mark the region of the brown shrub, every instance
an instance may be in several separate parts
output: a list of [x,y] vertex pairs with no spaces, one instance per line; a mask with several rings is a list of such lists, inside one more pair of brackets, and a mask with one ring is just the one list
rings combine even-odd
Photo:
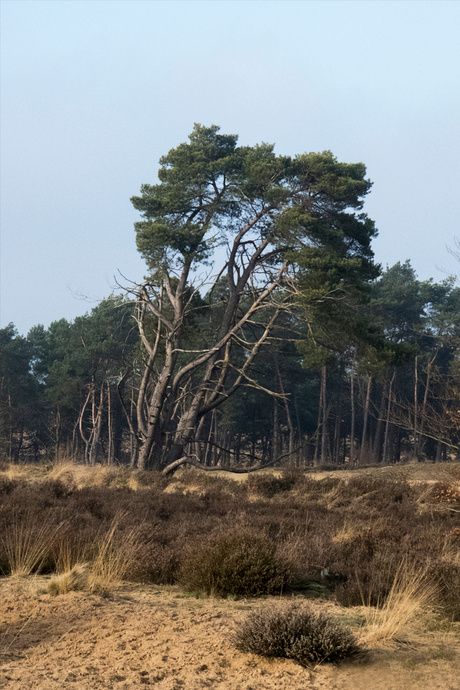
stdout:
[[350,631],[336,623],[328,616],[322,613],[316,613],[308,607],[294,604],[286,608],[279,606],[260,610],[249,615],[233,636],[233,640],[238,650],[269,657],[277,657],[293,659],[303,666],[308,666],[326,662],[336,662],[356,656],[363,651],[356,638]]
[[429,568],[428,573],[436,587],[436,601],[445,615],[450,619],[454,621],[460,621],[460,566],[455,564],[438,561]]
[[257,474],[253,473],[249,474],[246,483],[248,495],[260,496],[266,498],[270,498],[278,494],[292,490],[299,480],[298,475],[292,472],[285,472],[280,476],[276,476],[272,474]]
[[290,570],[289,565],[277,552],[273,543],[267,536],[246,528],[215,535],[189,550],[182,564],[178,579],[180,584],[189,591],[203,592],[209,595],[224,596],[257,596],[281,592],[288,582]]

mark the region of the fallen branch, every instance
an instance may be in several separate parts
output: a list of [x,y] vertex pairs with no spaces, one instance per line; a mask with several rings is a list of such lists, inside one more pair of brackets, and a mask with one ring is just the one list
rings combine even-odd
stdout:
[[225,466],[208,466],[204,465],[197,459],[189,455],[182,457],[166,466],[162,471],[162,476],[168,476],[172,474],[180,467],[186,464],[208,472],[217,471],[223,471],[240,474],[250,473],[267,468],[272,467],[275,461],[271,461],[265,464],[249,468],[245,467]]

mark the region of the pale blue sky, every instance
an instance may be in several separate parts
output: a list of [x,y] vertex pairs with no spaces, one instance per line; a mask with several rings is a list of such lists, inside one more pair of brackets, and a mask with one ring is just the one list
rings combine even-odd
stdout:
[[128,200],[146,182],[155,182],[159,156],[186,139],[195,122],[220,125],[224,133],[239,133],[241,143],[275,142],[278,154],[331,149],[339,159],[349,162],[363,161],[374,184],[366,208],[381,233],[374,244],[376,260],[385,266],[410,258],[420,278],[443,279],[447,273],[460,272],[460,266],[447,250],[460,234],[459,212],[460,108],[460,2],[379,1],[161,0],[53,0],[2,0],[1,71],[2,104],[1,141],[1,327],[12,321],[24,335],[32,325],[80,315],[110,293],[118,270],[132,281],[141,281],[145,266],[136,251],[133,224],[138,217]]

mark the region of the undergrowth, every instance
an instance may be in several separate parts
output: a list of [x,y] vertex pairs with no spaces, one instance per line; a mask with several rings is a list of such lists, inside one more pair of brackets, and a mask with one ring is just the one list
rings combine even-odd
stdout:
[[[293,470],[276,477],[255,474],[241,482],[187,470],[167,480],[152,472],[130,474],[125,468],[88,468],[62,466],[32,470],[33,481],[27,481],[27,468],[0,475],[0,568],[3,575],[43,572],[62,575],[83,564],[88,564],[88,578],[98,570],[99,582],[122,578],[132,581],[182,585],[188,589],[224,596],[251,596],[291,590],[305,594],[334,597],[345,606],[361,606],[363,601],[380,607],[390,596],[402,559],[412,572],[423,572],[436,589],[436,604],[449,619],[460,620],[460,567],[459,554],[460,514],[450,502],[434,500],[439,495],[424,484],[412,485],[392,474],[388,479],[370,474],[353,476],[346,480],[333,475],[318,481]],[[116,529],[111,533],[115,521],[122,514]]]

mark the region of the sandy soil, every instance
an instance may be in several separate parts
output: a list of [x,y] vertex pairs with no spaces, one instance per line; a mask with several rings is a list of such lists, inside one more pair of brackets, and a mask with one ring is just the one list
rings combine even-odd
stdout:
[[[407,638],[387,648],[371,651],[367,659],[337,667],[328,664],[311,672],[288,660],[271,661],[236,651],[228,638],[235,625],[253,608],[260,607],[261,601],[227,601],[187,597],[174,588],[160,588],[153,586],[124,585],[107,598],[75,592],[56,597],[40,593],[44,586],[44,578],[30,578],[22,580],[6,579],[0,581],[0,686],[18,690],[51,690],[65,688],[88,690],[96,688],[140,688],[150,685],[162,690],[193,690],[203,688],[254,690],[272,689],[359,690],[460,690],[460,628],[427,632],[422,625],[411,630]],[[319,602],[319,606],[331,608],[334,604]],[[271,600],[265,600],[262,605],[269,605]]]

